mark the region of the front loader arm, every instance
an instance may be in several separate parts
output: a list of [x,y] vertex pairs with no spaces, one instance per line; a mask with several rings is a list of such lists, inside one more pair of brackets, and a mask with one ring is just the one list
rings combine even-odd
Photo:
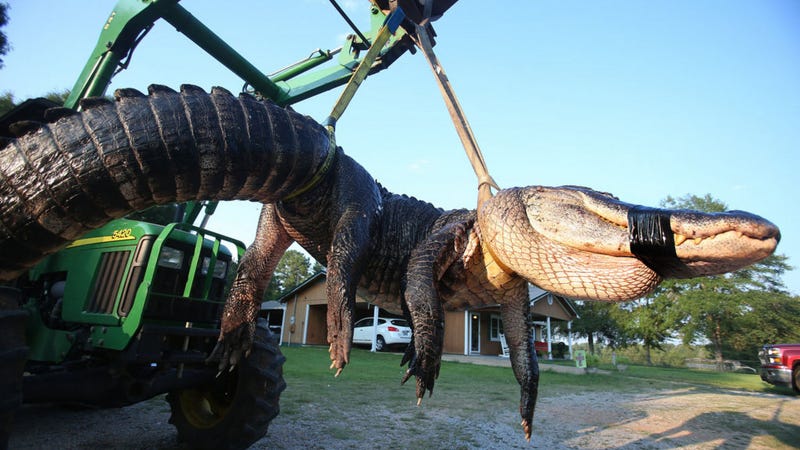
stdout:
[[[318,49],[309,57],[267,76],[179,4],[179,0],[153,0],[146,2],[139,0],[119,0],[104,25],[97,43],[65,103],[66,107],[77,108],[81,98],[104,95],[106,89],[115,73],[127,67],[134,49],[159,18],[165,20],[222,64],[244,80],[259,95],[270,99],[282,106],[289,105],[342,85],[347,82],[369,46],[369,42],[365,43],[357,36],[348,36],[344,45],[339,49],[323,51]],[[372,68],[371,74],[387,67],[412,45],[401,31],[390,39]],[[371,6],[371,31],[360,34],[372,40],[387,16],[379,7]],[[329,68],[322,65],[335,60]]]

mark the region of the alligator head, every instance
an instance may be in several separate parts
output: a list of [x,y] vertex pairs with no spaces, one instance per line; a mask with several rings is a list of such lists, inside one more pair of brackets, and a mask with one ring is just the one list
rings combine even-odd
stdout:
[[663,278],[688,278],[730,272],[762,260],[773,253],[780,239],[779,229],[767,220],[746,212],[703,213],[698,211],[654,209],[621,202],[611,195],[576,186],[552,187],[533,186],[503,190],[480,206],[478,217],[482,240],[500,265],[544,289],[574,298],[596,300],[626,300],[638,298],[650,292]]

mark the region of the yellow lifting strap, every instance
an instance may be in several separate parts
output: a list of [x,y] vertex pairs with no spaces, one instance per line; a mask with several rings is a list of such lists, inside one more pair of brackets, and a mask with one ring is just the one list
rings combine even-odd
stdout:
[[329,147],[326,159],[311,179],[305,185],[286,196],[283,200],[289,200],[310,190],[321,180],[332,164],[336,151],[335,127],[338,120],[342,115],[362,83],[367,76],[372,66],[389,39],[397,29],[405,16],[402,9],[398,8],[387,17],[365,55],[352,75],[324,124],[328,132]]
[[478,179],[478,207],[492,196],[491,188],[500,189],[496,183],[489,174],[487,166],[464,112],[460,105],[444,70],[433,50],[429,35],[424,24],[416,26],[416,43],[425,56],[434,74],[450,115],[468,158]]

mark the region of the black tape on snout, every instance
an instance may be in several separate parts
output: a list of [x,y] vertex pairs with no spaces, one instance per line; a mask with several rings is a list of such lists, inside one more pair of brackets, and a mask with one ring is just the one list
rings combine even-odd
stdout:
[[670,226],[671,211],[640,206],[635,206],[628,211],[628,222],[630,249],[633,254],[651,269],[663,277],[668,276],[685,265],[677,258],[674,236]]

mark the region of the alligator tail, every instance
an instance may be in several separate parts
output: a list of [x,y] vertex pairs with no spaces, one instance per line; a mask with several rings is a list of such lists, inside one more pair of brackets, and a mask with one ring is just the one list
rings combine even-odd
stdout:
[[265,203],[277,201],[308,183],[323,164],[329,151],[329,142],[326,130],[311,118],[244,94],[237,98],[222,88],[213,88],[210,94],[195,86],[183,85],[180,93],[165,87],[152,85],[147,96],[133,89],[122,89],[115,92],[115,101],[104,99],[87,99],[81,103],[82,113],[58,108],[50,113],[55,120],[7,143],[0,153],[0,279],[13,278],[47,254],[52,253],[86,232],[133,211],[141,210],[153,205],[196,200],[250,200]]

